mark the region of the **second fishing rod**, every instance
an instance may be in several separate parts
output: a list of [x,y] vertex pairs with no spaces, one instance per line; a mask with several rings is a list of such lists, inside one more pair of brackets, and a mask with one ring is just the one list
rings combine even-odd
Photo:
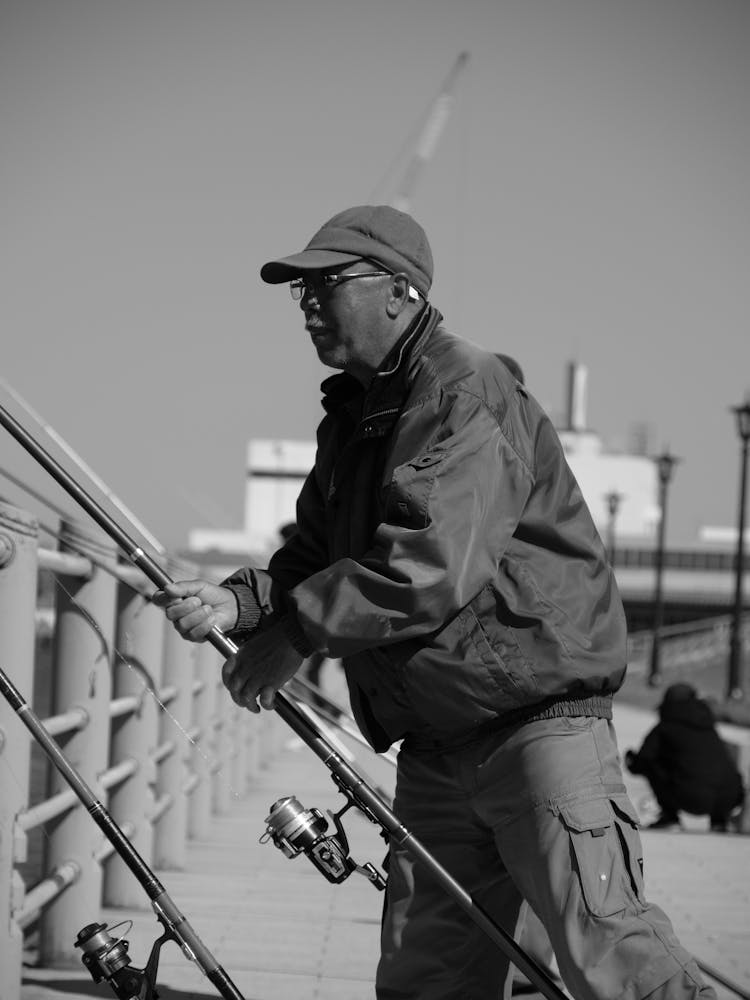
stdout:
[[[416,861],[425,868],[443,889],[482,931],[549,1000],[564,1000],[565,995],[549,977],[405,826],[383,800],[342,756],[312,721],[286,693],[277,691],[273,709],[328,768],[335,782],[348,801],[381,827],[386,839],[400,846]],[[0,404],[0,422],[16,440],[104,531],[157,588],[163,589],[174,581],[165,571],[121,526],[4,407]],[[278,801],[269,818],[269,835],[289,856],[297,846],[291,839],[292,829],[301,842],[301,850],[308,841],[310,848],[308,855],[326,875],[327,859],[314,856],[317,817],[299,806],[295,799]],[[215,625],[205,638],[226,659],[235,656],[239,648]],[[331,838],[322,838],[324,850],[330,846]],[[377,885],[378,877],[366,872]]]

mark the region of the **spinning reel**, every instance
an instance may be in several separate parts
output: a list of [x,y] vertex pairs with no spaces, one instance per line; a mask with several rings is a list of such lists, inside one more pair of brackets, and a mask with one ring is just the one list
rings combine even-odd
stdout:
[[[142,969],[133,968],[128,953],[129,942],[122,936],[115,938],[107,931],[107,924],[91,923],[79,931],[74,945],[82,949],[82,960],[96,984],[106,979],[118,1000],[157,1000],[156,980],[160,948],[170,939],[180,943],[170,929],[154,942],[146,966]],[[128,926],[132,928],[132,921],[124,921]],[[113,931],[124,924],[112,926]]]
[[340,817],[355,803],[350,799],[338,813],[329,812],[335,827],[336,833],[327,834],[328,822],[319,809],[305,809],[293,795],[278,800],[272,805],[270,813],[266,819],[267,829],[260,839],[261,844],[270,840],[290,859],[304,852],[320,872],[332,883],[341,883],[354,872],[362,874],[379,890],[384,890],[386,882],[380,872],[369,862],[362,865],[355,863],[349,856],[349,845]]

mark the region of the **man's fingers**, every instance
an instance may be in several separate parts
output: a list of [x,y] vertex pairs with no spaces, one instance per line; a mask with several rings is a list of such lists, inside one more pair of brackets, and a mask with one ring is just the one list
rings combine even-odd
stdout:
[[173,581],[165,585],[163,589],[156,591],[152,596],[153,602],[162,607],[168,606],[181,598],[193,597],[201,592],[205,582],[198,580],[193,581]]
[[269,686],[261,688],[259,695],[259,700],[261,708],[268,710],[272,710],[274,706],[276,691],[275,687]]
[[262,709],[267,710],[273,710],[277,690],[274,686],[268,685],[263,686],[258,690],[256,684],[247,682],[242,689],[239,703],[243,705],[251,711],[257,713]]
[[210,605],[203,604],[198,596],[191,596],[186,598],[175,600],[165,607],[165,614],[168,620],[172,622],[179,633],[184,637],[196,641],[203,640],[216,622],[214,611]]
[[202,603],[198,597],[192,597],[181,601],[166,608],[166,617],[173,622],[182,622],[187,629],[209,617],[213,619],[214,613],[212,605]]
[[231,694],[233,701],[241,708],[248,710],[254,714],[258,714],[261,709],[254,697],[247,697],[243,695],[238,696]]
[[234,702],[239,706],[256,714],[260,712],[261,708],[268,710],[273,709],[276,692],[276,688],[267,684],[259,689],[257,680],[244,677],[241,670],[237,669],[237,662],[235,657],[230,657],[225,662],[222,669],[222,680]]
[[175,622],[191,612],[197,611],[203,606],[200,598],[196,596],[192,596],[184,599],[173,599],[165,608],[166,617],[171,621]]
[[255,686],[248,683],[236,687],[234,691],[230,691],[231,696],[237,705],[250,711],[255,714],[260,713],[260,707],[257,701],[257,691]]
[[257,692],[249,680],[242,675],[242,671],[238,669],[236,657],[232,656],[227,659],[222,668],[222,682],[229,692],[236,705],[257,713],[259,708],[255,701]]
[[293,671],[289,669],[289,665],[283,658],[283,646],[281,652],[277,649],[278,638],[273,642],[261,633],[257,638],[251,639],[240,648],[235,656],[227,658],[222,668],[222,681],[235,703],[255,713],[262,709],[269,710],[274,709],[276,696],[279,688]]
[[233,656],[229,656],[222,666],[222,681],[223,683],[231,693],[231,682],[236,663],[236,658]]

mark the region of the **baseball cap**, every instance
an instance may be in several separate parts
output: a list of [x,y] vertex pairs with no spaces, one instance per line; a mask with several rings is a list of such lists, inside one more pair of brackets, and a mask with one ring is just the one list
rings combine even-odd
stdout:
[[421,226],[408,214],[387,205],[365,205],[348,208],[329,219],[315,234],[302,252],[263,264],[260,273],[261,279],[270,284],[283,283],[300,276],[307,270],[326,270],[355,262],[364,258],[380,264],[389,271],[406,273],[411,283],[423,297],[427,298],[433,275],[433,258],[427,237]]

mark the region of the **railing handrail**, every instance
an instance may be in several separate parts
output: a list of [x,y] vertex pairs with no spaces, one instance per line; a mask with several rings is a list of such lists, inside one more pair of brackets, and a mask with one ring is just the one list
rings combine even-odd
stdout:
[[[111,815],[145,860],[166,870],[182,868],[188,840],[204,835],[212,815],[223,810],[233,795],[240,794],[280,743],[272,733],[283,726],[274,713],[265,713],[255,725],[241,725],[248,717],[236,707],[221,684],[218,653],[210,646],[183,642],[147,596],[154,589],[140,569],[119,561],[111,542],[89,526],[62,524],[56,551],[39,545],[37,521],[29,512],[0,500],[0,539],[3,543],[0,585],[0,662],[33,706],[36,670],[43,660],[50,660],[37,692],[51,690],[51,705],[39,714],[51,735],[65,738],[64,753],[71,752],[90,787],[98,789]],[[15,932],[0,936],[0,963],[4,976],[4,1000],[20,1000],[23,935],[32,925],[38,929],[38,961],[79,962],[70,931],[97,918],[90,907],[144,905],[142,889],[124,867],[106,864],[115,851],[72,792],[53,771],[47,791],[37,787],[44,764],[35,766],[34,785],[18,778],[30,772],[31,739],[0,696],[0,766],[5,755],[9,767],[0,767],[0,824],[14,835],[0,837],[0,919]],[[39,603],[40,574],[49,574],[61,585],[54,588],[54,606]],[[196,571],[183,561],[172,560],[182,574]],[[27,843],[36,844],[32,863],[26,860]],[[184,741],[189,752],[177,752]]]
[[[662,626],[659,631],[662,638],[690,636],[697,633],[714,632],[718,630],[730,629],[732,618],[731,614],[726,614],[669,625]],[[634,641],[649,637],[653,634],[651,629],[643,629],[630,633],[629,638]],[[742,627],[747,628],[750,624],[750,612],[744,612],[741,618]]]

